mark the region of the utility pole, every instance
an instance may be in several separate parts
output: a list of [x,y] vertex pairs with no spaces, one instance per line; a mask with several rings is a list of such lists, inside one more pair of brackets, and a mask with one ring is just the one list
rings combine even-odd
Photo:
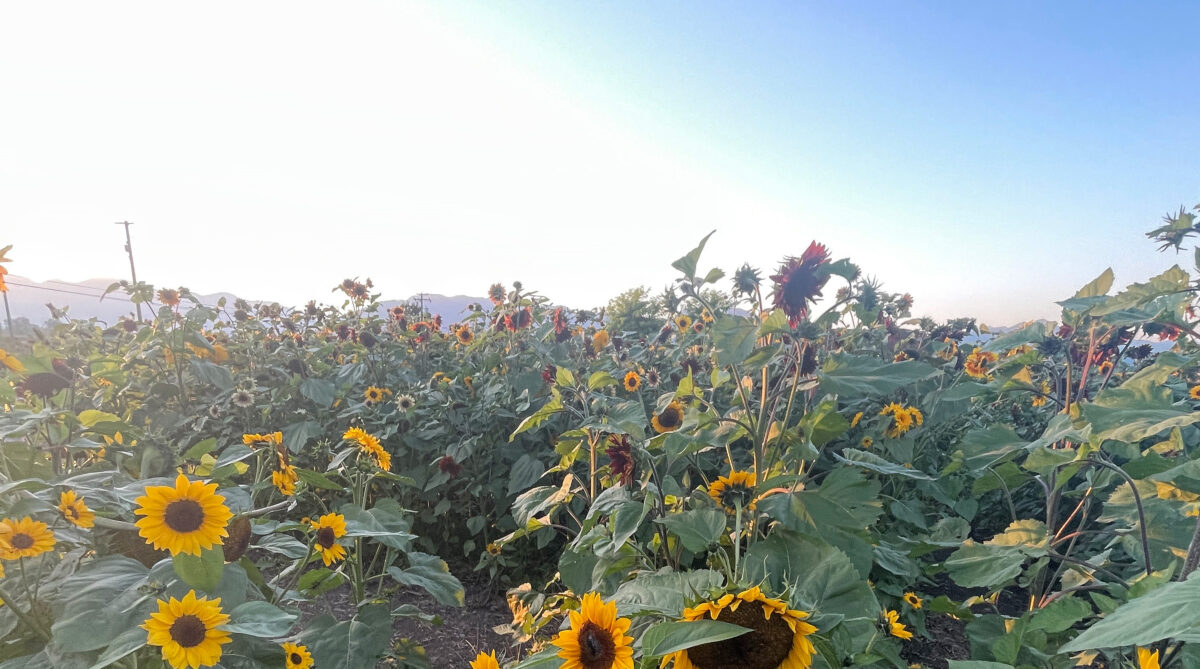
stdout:
[[[126,240],[125,249],[129,257],[132,281],[136,288],[137,283],[136,272],[131,244],[131,240],[129,227],[133,223],[126,221],[114,223],[125,227]],[[142,321],[142,312],[140,302],[136,302],[135,304],[138,321]]]

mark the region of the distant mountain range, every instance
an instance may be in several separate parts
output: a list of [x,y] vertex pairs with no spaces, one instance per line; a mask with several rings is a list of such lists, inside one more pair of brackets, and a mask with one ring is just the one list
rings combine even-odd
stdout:
[[[50,305],[57,309],[65,309],[71,317],[79,319],[95,318],[109,324],[114,324],[121,318],[135,314],[135,306],[123,292],[117,291],[102,298],[104,291],[118,279],[91,279],[79,282],[66,282],[54,280],[40,282],[9,274],[5,281],[9,284],[8,301],[13,321],[23,318],[37,326],[51,319]],[[420,302],[430,314],[440,315],[447,324],[460,319],[472,303],[488,303],[487,298],[461,295],[449,296],[425,293],[402,300],[387,300],[380,303],[383,310],[399,305]],[[222,297],[230,304],[237,297],[231,293],[196,294],[202,304],[215,306]],[[149,311],[143,306],[143,316],[150,317]]]

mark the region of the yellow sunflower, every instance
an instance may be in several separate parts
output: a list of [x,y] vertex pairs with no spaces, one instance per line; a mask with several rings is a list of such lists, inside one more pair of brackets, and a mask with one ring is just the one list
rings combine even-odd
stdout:
[[55,536],[46,523],[34,520],[27,516],[19,520],[5,519],[0,525],[0,559],[13,560],[28,557],[33,557],[52,550],[56,542]]
[[883,617],[882,623],[886,632],[895,637],[904,640],[908,640],[912,639],[913,635],[906,627],[903,623],[899,622],[899,612],[892,610],[884,610]]
[[743,509],[755,509],[754,490],[756,483],[756,477],[754,473],[747,471],[732,471],[729,476],[722,476],[710,484],[708,492],[709,496],[729,512],[734,514],[739,506]]
[[387,389],[374,386],[369,386],[364,392],[364,399],[369,404],[377,404],[383,401],[390,393]]
[[475,659],[469,663],[470,669],[499,669],[499,663],[494,650],[489,654],[479,653]]
[[990,374],[990,367],[997,361],[997,357],[996,353],[983,351],[976,347],[967,358],[964,364],[964,369],[971,378],[984,379],[989,378]]
[[1138,647],[1136,651],[1137,655],[1138,669],[1160,669],[1159,653],[1158,649],[1152,652],[1149,649]]
[[874,442],[873,438],[869,436],[864,436],[860,442],[860,446],[865,449],[868,449],[872,447]]
[[816,627],[804,621],[810,614],[799,610],[789,609],[783,601],[765,596],[757,586],[735,595],[728,593],[713,601],[707,601],[683,611],[683,620],[689,622],[701,620],[707,615],[712,619],[745,627],[753,631],[734,638],[703,644],[667,655],[662,660],[660,666],[665,667],[673,660],[675,669],[707,669],[715,667],[737,667],[741,669],[809,669],[816,648],[808,637],[816,632]]
[[292,643],[283,643],[281,646],[285,654],[285,665],[286,669],[309,669],[313,667],[314,661],[306,646]]
[[640,388],[641,382],[641,376],[635,371],[631,370],[624,375],[623,384],[626,391],[631,392],[635,392]]
[[906,592],[903,596],[904,601],[910,606],[915,609],[921,609],[923,605],[923,600],[913,592]]
[[312,526],[316,532],[315,547],[320,553],[325,566],[329,566],[334,562],[344,559],[347,555],[345,548],[337,543],[337,539],[346,534],[345,518],[341,514],[332,513],[321,516]]
[[1192,386],[1189,390],[1189,396],[1193,399],[1200,400],[1200,385],[1195,385],[1197,386]]
[[277,432],[266,434],[243,434],[243,444],[248,446],[271,445],[277,445],[282,444],[283,438],[282,432]]
[[471,344],[474,338],[474,333],[468,326],[462,326],[455,331],[455,335],[459,343],[465,346]]
[[893,418],[886,432],[886,436],[890,438],[896,438],[904,434],[914,427],[923,425],[923,414],[915,407],[905,407],[897,403],[890,403],[880,411],[880,415],[889,415]]
[[851,421],[850,426],[852,428],[856,427],[862,418],[864,413],[860,411],[855,414]]
[[1047,397],[1051,390],[1048,381],[1042,381],[1040,386],[1041,394],[1039,395],[1035,395],[1031,401],[1031,406],[1035,407],[1040,407],[1046,405],[1048,401]]
[[272,472],[272,482],[283,496],[294,496],[296,489],[296,485],[299,479],[295,466],[283,465],[280,470]]
[[174,555],[180,553],[199,555],[206,549],[221,545],[223,537],[228,536],[227,525],[233,515],[224,503],[224,497],[216,493],[218,484],[188,480],[184,474],[179,474],[173,486],[150,486],[145,489],[145,495],[136,499],[135,515],[144,516],[136,522],[140,535],[155,548],[168,550]]
[[16,357],[2,349],[0,349],[0,364],[13,371],[19,373],[23,373],[25,370],[22,363]]
[[693,321],[688,315],[680,314],[674,318],[674,323],[681,332],[686,331],[692,326]]
[[85,529],[93,527],[95,515],[86,505],[83,499],[78,497],[74,490],[66,490],[60,494],[59,511],[68,522]]
[[592,340],[592,347],[594,352],[598,354],[610,344],[610,334],[605,330],[600,330],[593,335]]
[[632,622],[627,618],[617,618],[617,608],[615,602],[605,604],[598,593],[588,593],[583,596],[580,611],[569,612],[571,628],[560,632],[552,643],[560,649],[557,656],[563,659],[562,669],[633,669],[633,650],[630,644],[634,638],[625,635]]
[[220,599],[197,598],[193,589],[180,601],[173,597],[168,601],[158,600],[158,611],[151,614],[141,627],[148,631],[147,644],[161,647],[163,658],[175,669],[207,667],[218,663],[222,654],[222,645],[231,642],[230,633],[216,628],[229,622],[229,616],[220,609]]
[[678,429],[682,425],[683,419],[683,406],[678,402],[673,400],[668,405],[660,414],[653,415],[651,420],[652,426],[657,433],[664,433],[674,431]]

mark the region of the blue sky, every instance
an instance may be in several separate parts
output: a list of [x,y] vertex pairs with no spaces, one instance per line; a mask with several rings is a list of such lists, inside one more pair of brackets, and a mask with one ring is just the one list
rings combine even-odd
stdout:
[[69,13],[36,6],[12,6],[0,32],[1,84],[19,103],[1,110],[0,217],[16,224],[13,272],[41,279],[121,275],[123,262],[110,220],[135,219],[135,246],[148,281],[295,302],[322,295],[343,276],[370,275],[390,298],[421,291],[478,294],[493,281],[518,279],[569,305],[598,304],[628,286],[669,282],[669,263],[715,227],[708,260],[730,271],[744,260],[768,270],[816,238],[883,280],[887,289],[912,292],[918,315],[975,315],[995,324],[1056,315],[1054,304],[1111,264],[1121,286],[1165,269],[1176,258],[1159,255],[1142,235],[1168,210],[1200,201],[1200,172],[1191,166],[1200,144],[1193,89],[1200,55],[1185,32],[1200,22],[1200,4],[1181,3],[1146,6],[1087,3],[433,3],[214,3],[205,12],[124,1],[99,9],[80,3]]

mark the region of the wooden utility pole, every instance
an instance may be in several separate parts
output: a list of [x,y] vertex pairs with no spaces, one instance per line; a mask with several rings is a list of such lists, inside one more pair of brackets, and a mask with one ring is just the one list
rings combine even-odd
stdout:
[[[135,287],[137,283],[136,272],[131,244],[131,240],[129,227],[133,223],[126,221],[115,223],[125,227],[126,241],[125,249],[129,257],[132,281]],[[135,302],[136,312],[139,323],[142,319],[141,302]]]

